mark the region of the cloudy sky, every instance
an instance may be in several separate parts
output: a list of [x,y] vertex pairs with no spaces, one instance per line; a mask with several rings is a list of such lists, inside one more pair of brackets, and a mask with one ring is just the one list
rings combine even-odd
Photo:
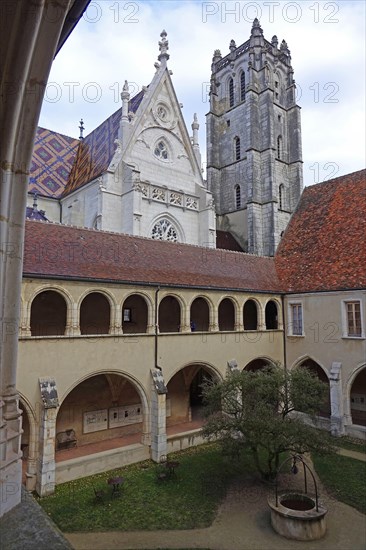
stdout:
[[365,6],[364,0],[348,1],[246,1],[236,2],[149,0],[127,1],[94,0],[55,60],[51,71],[39,125],[75,137],[79,136],[78,124],[81,116],[84,120],[85,136],[120,107],[120,94],[125,79],[129,80],[132,96],[144,85],[149,84],[155,72],[154,64],[157,59],[159,35],[163,28],[168,32],[170,58],[168,65],[173,72],[173,81],[179,101],[183,104],[183,112],[190,134],[194,111],[199,115],[201,152],[205,155],[205,115],[208,110],[207,94],[213,50],[220,49],[224,57],[229,51],[229,42],[233,38],[238,46],[249,39],[252,19],[258,16],[267,41],[276,33],[279,40],[285,39],[291,51],[294,75],[298,88],[298,102],[302,109],[302,125],[304,172],[304,183],[308,185],[363,168],[365,164]]

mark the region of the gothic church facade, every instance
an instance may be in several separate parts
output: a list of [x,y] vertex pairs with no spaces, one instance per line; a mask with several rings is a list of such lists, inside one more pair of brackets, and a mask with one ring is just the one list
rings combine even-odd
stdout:
[[131,99],[126,80],[121,97],[123,106],[86,137],[77,140],[40,128],[37,134],[30,179],[30,193],[36,193],[48,219],[66,224],[209,247],[216,247],[216,228],[232,235],[243,251],[272,257],[301,194],[302,178],[300,107],[296,105],[296,92],[290,53],[284,40],[279,49],[277,38],[273,37],[271,42],[265,40],[259,22],[255,19],[249,40],[238,47],[231,41],[229,55],[222,57],[218,49],[213,56],[210,98],[210,110],[207,116],[207,181],[203,181],[198,135],[199,125],[195,114],[190,137],[186,128],[167,64],[169,58],[166,32],[162,31],[156,72],[151,82]]

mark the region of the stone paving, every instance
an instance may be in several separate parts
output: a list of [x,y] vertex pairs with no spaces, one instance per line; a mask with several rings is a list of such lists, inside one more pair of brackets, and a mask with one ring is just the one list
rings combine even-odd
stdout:
[[12,510],[3,516],[0,521],[0,546],[1,550],[72,550],[72,547],[59,530],[30,494],[23,490],[21,503]]

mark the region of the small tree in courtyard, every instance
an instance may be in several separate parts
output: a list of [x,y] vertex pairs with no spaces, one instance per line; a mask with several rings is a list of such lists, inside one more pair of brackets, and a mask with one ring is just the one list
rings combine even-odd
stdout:
[[220,439],[225,449],[240,453],[240,449],[247,448],[252,453],[257,469],[264,478],[273,478],[278,468],[280,453],[288,451],[301,454],[308,451],[329,452],[333,449],[329,435],[323,431],[317,430],[307,424],[297,415],[291,414],[295,411],[301,411],[314,417],[319,411],[326,398],[327,386],[306,368],[297,369],[289,372],[277,366],[251,372],[246,371],[230,373],[223,382],[206,384],[203,389],[206,423],[203,429],[203,436],[209,439]]

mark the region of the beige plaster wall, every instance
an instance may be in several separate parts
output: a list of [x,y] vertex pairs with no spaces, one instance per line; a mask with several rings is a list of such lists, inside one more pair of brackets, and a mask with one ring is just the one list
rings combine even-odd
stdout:
[[[114,285],[88,284],[81,282],[67,282],[46,280],[24,279],[22,291],[22,335],[19,344],[18,388],[35,410],[42,410],[38,377],[55,377],[61,404],[70,391],[83,380],[96,374],[108,372],[118,373],[127,378],[148,402],[150,398],[151,382],[150,369],[154,367],[154,336],[153,332],[155,288]],[[262,308],[259,317],[263,317],[266,301],[275,298],[280,306],[280,298],[269,295],[242,293],[203,292],[198,290],[178,289],[161,289],[158,296],[159,303],[166,295],[177,295],[181,304],[181,325],[188,332],[160,334],[158,340],[158,363],[162,368],[166,384],[181,369],[192,363],[206,365],[221,377],[226,374],[228,361],[236,359],[240,369],[253,359],[262,357],[281,362],[283,354],[283,331],[243,331],[242,314],[244,303],[248,298],[255,298]],[[106,295],[111,305],[111,314],[121,318],[123,301],[135,291],[144,296],[148,303],[148,322],[151,334],[122,334],[121,328],[113,334],[99,336],[93,335],[51,337],[41,338],[26,336],[32,299],[41,289],[54,289],[64,295],[68,305],[68,323],[77,324],[79,304],[88,292],[99,291]],[[197,296],[205,296],[210,305],[211,332],[190,332],[190,305]],[[217,306],[224,297],[230,297],[236,305],[236,331],[217,333]]]
[[[338,362],[342,363],[341,372],[341,379],[345,419],[346,423],[350,423],[350,392],[353,381],[362,368],[366,365],[365,313],[366,297],[366,290],[354,291],[290,295],[285,298],[286,352],[287,367],[293,368],[304,359],[309,357],[316,361],[325,371],[329,377],[331,367],[333,362]],[[344,302],[345,301],[360,300],[363,328],[363,334],[361,338],[347,337],[345,331]],[[288,325],[290,321],[288,309],[291,302],[302,302],[303,312],[304,336],[289,336],[290,331]]]

